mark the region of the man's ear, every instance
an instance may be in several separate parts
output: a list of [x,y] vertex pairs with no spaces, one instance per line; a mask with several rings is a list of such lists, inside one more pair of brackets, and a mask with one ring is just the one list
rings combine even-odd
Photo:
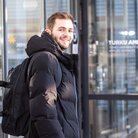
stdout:
[[51,30],[46,28],[45,30],[50,36],[51,34]]

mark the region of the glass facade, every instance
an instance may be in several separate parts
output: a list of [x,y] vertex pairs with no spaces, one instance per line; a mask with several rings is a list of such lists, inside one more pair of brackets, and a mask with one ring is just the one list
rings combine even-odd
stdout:
[[[4,79],[7,76],[8,70],[22,62],[24,58],[28,57],[27,56],[25,52],[26,45],[29,39],[32,35],[41,35],[41,33],[45,28],[46,23],[46,19],[53,13],[57,11],[65,11],[70,12],[70,0],[18,0],[11,0],[13,1],[5,0],[0,0],[0,52],[0,80]],[[16,138],[13,136],[6,135],[2,133],[1,126],[0,128],[0,138]],[[2,89],[0,89],[0,112],[2,109]],[[0,121],[1,123],[1,119],[0,117]]]
[[[90,114],[90,119],[91,121],[92,117],[94,121],[92,122],[90,121],[90,134],[90,138],[94,138],[94,136],[97,138],[137,138],[138,136],[138,118],[137,120],[138,112],[138,101],[132,101],[118,100],[114,101],[110,100],[111,101],[104,100],[100,100],[102,101],[91,101],[89,102]],[[94,106],[96,107],[95,110],[90,110],[94,108]]]
[[88,58],[89,62],[88,66],[89,76],[89,114],[89,137],[92,138],[138,138],[138,118],[137,120],[138,112],[138,101],[131,98],[131,96],[137,96],[138,92],[138,54],[138,36],[137,32],[138,28],[138,16],[137,18],[138,10],[138,1],[136,0],[89,0],[88,7],[88,13],[93,13],[88,15],[89,29],[88,43],[89,41],[88,52]]
[[[80,114],[82,123],[82,132],[83,138],[138,138],[138,102],[137,98],[138,92],[138,36],[138,21],[137,17],[138,11],[138,0],[58,0],[17,0],[0,0],[0,73],[0,80],[5,78],[9,69],[20,63],[27,56],[24,50],[30,37],[35,34],[40,35],[45,27],[47,18],[56,11],[66,11],[70,12],[77,17],[76,20],[81,35],[78,38],[78,31],[74,36],[77,42],[80,37],[80,45],[78,49],[78,42],[73,45],[73,49],[69,49],[69,52],[79,53],[82,57],[80,63],[81,68],[78,69],[82,72],[80,75],[82,85],[81,90],[80,101],[81,103],[81,94],[83,100]],[[3,134],[0,127],[0,137],[3,138],[16,138],[15,137]],[[2,89],[0,89],[0,110],[2,107]]]
[[95,0],[94,14],[91,15],[94,17],[90,17],[89,26],[90,30],[89,35],[89,58],[90,88],[90,93],[104,93],[108,94],[113,93],[138,93],[137,83],[138,85],[138,76],[137,69],[138,67],[137,62],[137,58],[138,54],[137,53],[138,49],[137,28],[138,30],[137,23],[138,19],[137,18],[137,1],[133,0],[118,0],[114,1],[110,0],[110,1]]
[[[2,51],[4,42],[3,39],[3,32],[4,34],[3,29],[3,17],[2,19],[3,15],[2,17],[3,13],[3,5],[2,7],[3,3],[4,2],[0,1],[0,80],[4,79],[3,78],[3,69],[2,65],[3,61],[3,53],[2,55],[3,52]],[[2,92],[2,88],[0,88],[0,111],[2,111],[2,97],[3,93]],[[3,135],[1,128],[1,124],[0,126],[0,137],[4,136]],[[0,117],[0,123],[2,118],[3,117]]]
[[11,69],[10,68],[15,66],[21,62],[26,56],[25,51],[24,51],[28,40],[32,35],[37,34],[39,35],[41,31],[44,27],[44,24],[43,1],[35,0],[28,1],[26,0],[22,1],[18,0],[10,1],[7,0],[5,3],[6,7],[6,45],[7,51],[6,49],[7,61],[7,70]]

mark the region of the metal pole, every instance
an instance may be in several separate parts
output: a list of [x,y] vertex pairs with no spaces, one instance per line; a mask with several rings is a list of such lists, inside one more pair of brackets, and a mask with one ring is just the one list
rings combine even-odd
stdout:
[[89,138],[89,112],[88,95],[88,90],[89,92],[88,87],[88,0],[83,0],[81,1],[82,7],[82,18],[81,23],[82,21],[82,32],[81,37],[82,35],[81,39],[82,43],[80,44],[82,44],[81,51],[81,68],[82,70],[81,69],[82,77],[82,117],[83,121],[82,119],[83,127],[82,125],[83,129],[83,138]]

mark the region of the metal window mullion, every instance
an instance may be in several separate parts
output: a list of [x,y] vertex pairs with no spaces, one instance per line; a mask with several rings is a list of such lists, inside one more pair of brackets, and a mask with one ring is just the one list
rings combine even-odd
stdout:
[[92,96],[92,94],[88,96],[89,98],[89,100],[138,100],[138,94],[93,94]]
[[82,51],[81,56],[82,60],[81,64],[82,72],[82,104],[83,120],[83,138],[89,138],[89,111],[88,107],[89,109],[88,96],[88,90],[89,92],[88,87],[88,0],[82,0],[82,38],[81,36],[82,45],[81,49]]

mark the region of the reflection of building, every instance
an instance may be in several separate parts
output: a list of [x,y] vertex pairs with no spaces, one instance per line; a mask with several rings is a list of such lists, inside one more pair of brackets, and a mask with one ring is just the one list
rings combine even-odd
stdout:
[[[96,93],[92,86],[90,87],[89,96],[89,110],[90,126],[85,125],[90,129],[88,133],[92,132],[91,137],[101,138],[106,137],[113,138],[128,138],[126,137],[134,138],[138,137],[136,132],[137,130],[137,119],[133,116],[137,115],[137,105],[137,101],[134,100],[135,96],[133,98],[132,93],[134,96],[137,92],[137,33],[137,2],[127,0],[123,1],[118,0],[114,1],[109,0],[107,3],[107,1],[95,0],[91,2],[89,0],[89,4],[94,5],[93,7],[89,6],[89,8],[93,11],[92,15],[88,14],[89,19],[88,20],[89,26],[94,23],[94,27],[89,30],[89,35],[94,37],[98,42],[97,47],[96,61],[92,53],[88,52],[89,56],[89,70],[90,74],[97,73],[97,77],[92,79],[95,83],[98,88]],[[106,68],[105,80],[103,80],[103,66],[107,67]],[[97,102],[92,100],[97,99]],[[92,95],[94,91],[95,95]],[[97,64],[99,66],[94,66]],[[91,117],[92,113],[94,115]],[[91,45],[90,48],[91,51]],[[92,82],[92,80],[89,81]]]
[[[74,53],[78,52],[80,56],[79,61],[79,76],[80,74],[79,81],[81,93],[79,97],[81,105],[80,116],[82,126],[83,138],[137,138],[138,126],[137,112],[138,106],[137,98],[138,84],[138,65],[137,61],[138,57],[138,39],[137,35],[138,29],[137,25],[138,19],[137,20],[138,2],[135,0],[110,0],[106,1],[102,0],[65,0],[46,0],[42,1],[38,0],[15,0],[11,1],[5,0],[0,0],[0,74],[0,78],[5,79],[8,69],[20,63],[26,56],[24,51],[27,42],[30,37],[35,34],[39,35],[44,29],[46,22],[45,22],[49,15],[56,11],[67,11],[72,13],[75,17],[75,21],[77,21],[80,37],[79,35],[80,45],[78,49],[76,42],[68,51],[69,53],[73,52]],[[0,137],[8,138],[7,136],[0,133]],[[0,97],[2,97],[2,91],[0,88]],[[77,40],[76,35],[75,36],[75,40]]]

